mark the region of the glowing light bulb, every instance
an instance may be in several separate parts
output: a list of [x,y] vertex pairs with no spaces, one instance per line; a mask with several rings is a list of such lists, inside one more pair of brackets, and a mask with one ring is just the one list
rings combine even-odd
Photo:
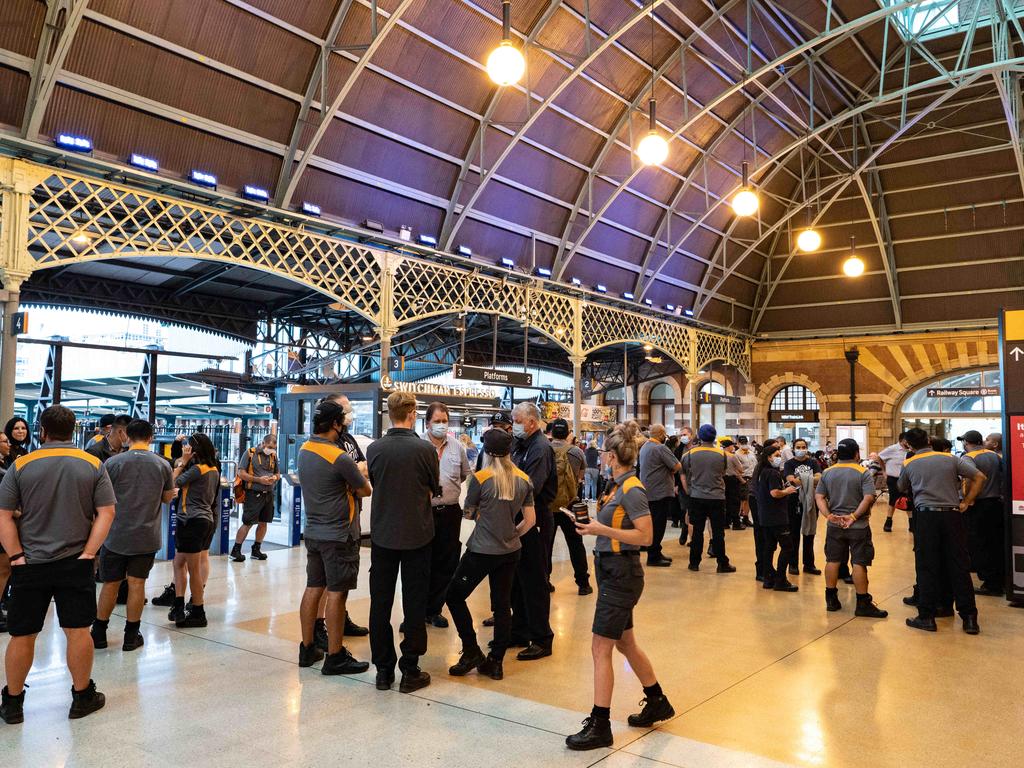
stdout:
[[865,267],[864,261],[858,256],[852,254],[843,264],[843,272],[850,277],[857,277],[863,274]]
[[798,249],[804,252],[812,252],[816,251],[820,248],[822,241],[821,235],[815,230],[810,228],[800,232],[797,239],[797,245]]
[[81,232],[71,238],[72,243],[79,246],[84,246],[89,244],[91,240],[90,236],[87,233]]
[[499,46],[491,52],[486,63],[488,74],[495,83],[500,86],[508,86],[516,83],[524,76],[526,65],[525,59],[521,51],[508,40],[503,40]]
[[646,165],[661,165],[667,158],[669,151],[668,143],[662,136],[655,131],[651,131],[638,144],[636,152],[641,161]]
[[738,216],[747,217],[752,216],[758,211],[759,205],[759,200],[757,195],[751,188],[743,188],[734,197],[732,201],[732,206],[734,211]]

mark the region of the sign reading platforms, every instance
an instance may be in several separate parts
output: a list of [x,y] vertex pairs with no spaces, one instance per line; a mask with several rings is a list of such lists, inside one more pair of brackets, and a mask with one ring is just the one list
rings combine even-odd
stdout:
[[1016,603],[1024,603],[1024,310],[1004,310],[1000,319],[1000,365],[1002,377],[1002,387],[1004,447],[1004,461],[1010,479],[1007,485],[1010,497],[1007,501],[1008,567],[1007,598]]
[[533,387],[533,373],[480,368],[478,367],[455,364],[453,368],[453,375],[456,379],[473,381],[490,384],[509,386]]

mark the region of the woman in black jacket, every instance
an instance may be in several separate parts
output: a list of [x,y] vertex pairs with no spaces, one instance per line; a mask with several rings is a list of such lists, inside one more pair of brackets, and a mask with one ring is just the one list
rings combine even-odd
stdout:
[[[798,587],[789,582],[786,575],[787,564],[795,553],[795,540],[790,527],[788,497],[793,494],[799,492],[798,488],[785,482],[782,469],[783,465],[779,444],[769,441],[760,454],[752,479],[756,497],[757,521],[764,540],[763,588],[789,592],[798,591]],[[771,566],[777,544],[781,549],[776,568]]]

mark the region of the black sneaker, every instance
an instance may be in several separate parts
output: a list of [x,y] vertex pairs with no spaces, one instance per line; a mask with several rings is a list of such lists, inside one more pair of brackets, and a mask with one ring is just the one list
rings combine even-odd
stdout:
[[613,746],[613,738],[610,724],[610,720],[591,716],[582,721],[584,727],[581,731],[566,738],[566,745],[570,750],[582,751]]
[[478,667],[478,674],[488,677],[494,680],[503,680],[503,660],[488,655]]
[[855,611],[855,616],[859,617],[878,618],[887,618],[888,612],[874,605],[871,594],[857,595],[857,605]]
[[94,622],[90,629],[90,633],[93,643],[95,649],[104,649],[108,647],[108,643],[106,635],[106,627],[102,627],[95,622]]
[[316,620],[314,628],[314,646],[325,654],[328,650],[328,635],[324,621],[320,620]]
[[494,619],[493,615],[492,615],[482,621],[482,625],[486,627],[494,627]]
[[552,655],[552,650],[550,646],[538,643],[531,643],[517,655],[517,660],[524,661],[538,660]]
[[789,566],[788,571],[789,575],[799,575],[799,570],[797,566],[793,565]]
[[105,697],[103,693],[98,692],[94,681],[90,680],[86,689],[82,691],[76,691],[72,688],[73,701],[69,711],[69,719],[77,719],[82,718],[102,708],[105,704]]
[[648,568],[649,567],[670,567],[672,563],[672,559],[667,557],[662,557],[654,560],[648,560],[646,564]]
[[186,615],[186,610],[182,607],[173,606],[169,612],[167,618],[169,622],[177,623],[179,621],[184,619]]
[[207,618],[203,606],[193,606],[193,608],[185,613],[184,617],[176,621],[176,627],[181,628],[203,628],[208,626]]
[[230,557],[231,561],[236,562],[244,562],[246,559],[245,555],[241,553],[241,545],[237,543],[234,544],[230,553]]
[[980,628],[977,620],[977,616],[972,615],[962,617],[962,626],[964,632],[970,635],[976,635],[980,633]]
[[144,637],[139,633],[137,632],[130,636],[126,634],[123,640],[122,649],[123,652],[130,652],[138,649],[144,646]]
[[771,588],[775,591],[788,592],[795,592],[799,591],[799,587],[785,579],[781,580],[776,578],[772,584]]
[[458,662],[450,667],[448,671],[449,675],[456,676],[464,676],[473,670],[477,668],[484,662],[485,658],[479,646],[475,646],[469,650],[464,649]]
[[930,632],[937,632],[937,626],[933,618],[924,618],[919,616],[917,617],[906,619],[906,625],[912,628]]
[[417,668],[403,672],[399,688],[400,693],[410,693],[428,686],[431,680],[429,673]]
[[736,572],[737,568],[729,563],[726,563],[717,565],[716,573],[732,573]]
[[257,542],[252,545],[250,553],[251,559],[259,561],[264,561],[268,559],[268,556],[262,552],[260,543]]
[[700,568],[700,567],[699,563],[692,563],[688,564],[688,570],[695,572],[699,572]]
[[389,690],[394,683],[395,679],[395,674],[394,669],[389,669],[377,668],[375,685],[377,690]]
[[893,518],[888,517],[885,521],[883,528],[883,532],[893,532]]
[[344,629],[344,635],[350,637],[360,637],[367,636],[369,632],[368,628],[359,625],[352,621],[348,613],[346,613]]
[[369,662],[359,661],[353,657],[351,653],[343,647],[338,653],[327,655],[320,672],[324,675],[336,675],[359,674],[368,670],[369,666]]
[[805,566],[803,570],[805,574],[816,575],[821,575],[822,571],[814,566]]
[[592,594],[594,590],[589,583],[588,584],[580,585],[578,588],[578,596],[586,596]]
[[165,585],[164,591],[157,597],[152,600],[151,604],[155,606],[166,607],[173,607],[176,594],[174,584]]
[[842,609],[842,605],[838,597],[838,590],[834,588],[826,588],[825,593],[826,610],[830,612],[840,611]]
[[431,616],[426,616],[426,622],[427,624],[436,628],[449,628],[449,622],[443,615],[438,614]]
[[24,720],[23,710],[25,697],[25,692],[24,688],[19,696],[14,696],[9,693],[7,686],[4,686],[2,690],[2,699],[0,699],[0,717],[8,724],[21,724]]
[[657,722],[671,718],[675,715],[674,709],[665,695],[651,698],[645,698],[641,700],[642,709],[640,713],[628,715],[628,725],[635,727],[650,727]]
[[324,658],[324,653],[316,644],[307,647],[300,640],[299,647],[299,657],[298,666],[301,668],[307,668]]

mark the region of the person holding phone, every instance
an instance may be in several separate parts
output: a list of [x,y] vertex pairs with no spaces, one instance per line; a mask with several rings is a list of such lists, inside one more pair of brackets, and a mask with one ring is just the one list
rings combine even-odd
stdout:
[[592,652],[594,664],[594,706],[581,731],[566,738],[566,745],[573,750],[587,750],[612,746],[613,738],[610,723],[610,707],[614,681],[612,654],[616,648],[624,655],[643,687],[644,695],[642,712],[628,716],[630,726],[646,727],[675,716],[675,711],[657,680],[652,664],[636,639],[633,623],[633,610],[644,589],[644,573],[640,558],[640,549],[653,541],[653,526],[646,492],[635,471],[639,450],[636,429],[633,425],[621,425],[614,428],[605,440],[605,452],[612,470],[612,484],[598,504],[597,520],[577,523],[577,529],[583,535],[597,535],[594,553],[598,593],[593,624]]
[[[796,592],[799,588],[787,580],[787,567],[796,554],[796,545],[790,522],[788,498],[800,491],[799,487],[785,482],[783,475],[782,447],[778,442],[767,441],[761,453],[754,471],[753,483],[755,490],[758,522],[763,538],[762,556],[764,560],[763,588],[786,592]],[[777,566],[773,568],[772,563],[777,545],[780,550]]]
[[[483,434],[484,453],[483,468],[469,477],[464,510],[465,518],[476,521],[476,526],[467,543],[467,551],[462,557],[447,591],[446,601],[462,642],[460,661],[448,670],[452,676],[464,676],[475,668],[483,675],[499,681],[503,676],[503,659],[511,640],[511,606],[512,586],[522,546],[519,538],[536,525],[532,482],[510,459],[513,437],[500,428],[492,428]],[[494,631],[490,653],[485,657],[478,644],[471,614],[465,602],[486,576],[489,581]]]

